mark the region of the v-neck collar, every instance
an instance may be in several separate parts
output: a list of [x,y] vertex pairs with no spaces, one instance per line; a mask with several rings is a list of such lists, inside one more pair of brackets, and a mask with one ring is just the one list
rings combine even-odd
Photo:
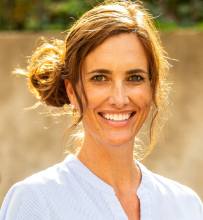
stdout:
[[[113,196],[117,198],[114,190],[112,186],[108,184],[100,178],[95,174],[78,159],[76,155],[72,154],[69,154],[65,159],[64,161],[72,172],[77,173],[75,174],[80,175],[80,177],[86,181],[91,185],[99,190],[100,190],[108,196]],[[137,161],[134,162],[138,165],[138,166],[141,172],[141,180],[136,192],[137,195],[140,201],[140,210],[141,220],[147,220],[151,219],[151,196],[153,185],[151,181],[150,180],[151,173],[144,165]],[[128,217],[127,216],[123,209],[121,205],[120,206],[121,210],[126,217]]]

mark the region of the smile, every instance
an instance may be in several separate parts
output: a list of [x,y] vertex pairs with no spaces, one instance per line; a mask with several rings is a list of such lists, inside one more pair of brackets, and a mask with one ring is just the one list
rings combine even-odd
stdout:
[[99,115],[103,117],[105,119],[111,121],[115,121],[116,123],[116,121],[120,122],[122,121],[126,121],[136,113],[134,112],[131,112],[127,113],[99,113]]

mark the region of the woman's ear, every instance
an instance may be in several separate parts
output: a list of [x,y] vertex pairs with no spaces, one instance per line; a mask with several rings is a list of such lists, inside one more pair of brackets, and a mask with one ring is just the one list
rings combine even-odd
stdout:
[[70,104],[74,106],[76,107],[74,108],[78,108],[78,105],[76,96],[72,85],[70,81],[68,80],[64,80],[66,91],[68,97],[70,101]]

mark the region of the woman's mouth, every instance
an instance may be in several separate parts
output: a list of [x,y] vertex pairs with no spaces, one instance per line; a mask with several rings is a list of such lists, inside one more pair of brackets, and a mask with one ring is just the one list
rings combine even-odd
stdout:
[[126,121],[133,116],[134,116],[136,112],[120,113],[106,113],[100,112],[99,115],[106,120],[115,122],[119,122]]

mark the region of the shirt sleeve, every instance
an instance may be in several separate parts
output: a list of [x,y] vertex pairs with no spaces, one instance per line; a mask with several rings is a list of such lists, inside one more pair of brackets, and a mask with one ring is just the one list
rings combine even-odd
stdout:
[[29,185],[21,184],[16,184],[9,190],[3,202],[0,212],[0,220],[36,220],[49,219],[47,208],[43,199],[42,194],[33,190]]
[[195,196],[194,196],[197,212],[198,216],[199,216],[198,220],[203,220],[203,204],[201,200],[197,194],[195,192]]

